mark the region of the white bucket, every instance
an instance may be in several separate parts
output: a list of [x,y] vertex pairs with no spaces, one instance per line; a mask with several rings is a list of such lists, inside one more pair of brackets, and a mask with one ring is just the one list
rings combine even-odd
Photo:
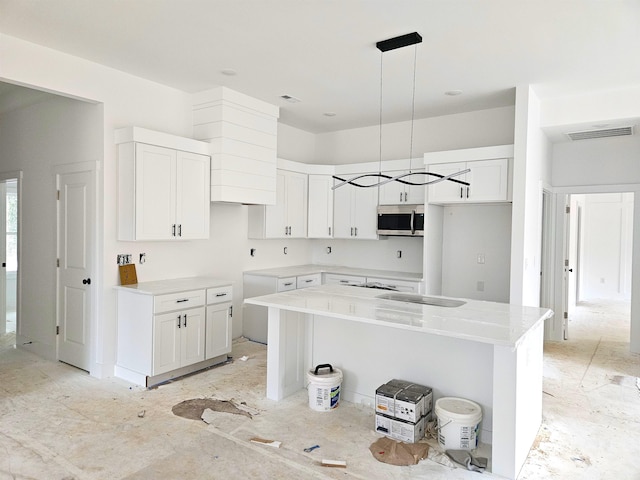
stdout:
[[438,441],[440,446],[446,450],[474,450],[477,446],[479,425],[482,418],[482,414],[481,407],[475,402],[461,398],[449,397],[443,397],[436,401],[434,410],[438,421]]
[[[341,370],[335,369],[329,364],[323,364],[315,367],[315,369],[307,372],[309,401],[309,407],[314,410],[319,411],[328,411],[338,406],[340,395],[341,383],[343,378]],[[323,373],[318,371],[322,369],[329,369]]]

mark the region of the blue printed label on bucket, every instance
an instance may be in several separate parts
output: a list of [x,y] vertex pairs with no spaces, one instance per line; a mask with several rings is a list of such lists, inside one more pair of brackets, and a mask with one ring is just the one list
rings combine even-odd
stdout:
[[331,399],[330,408],[334,408],[338,405],[340,394],[340,385],[331,388],[331,394],[330,392]]

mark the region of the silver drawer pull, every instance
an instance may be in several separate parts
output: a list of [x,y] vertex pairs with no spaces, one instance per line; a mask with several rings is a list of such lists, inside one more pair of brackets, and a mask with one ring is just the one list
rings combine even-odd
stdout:
[[190,300],[188,299],[179,299],[181,300],[177,300],[176,303],[180,303],[187,302]]
[[309,279],[304,281],[307,283],[309,283],[315,281],[311,279]]
[[293,285],[293,282],[287,282],[289,283],[284,283],[284,286],[289,286]]
[[349,283],[349,280],[340,280],[340,283]]
[[227,295],[227,293],[220,293],[216,294],[216,297],[222,297]]

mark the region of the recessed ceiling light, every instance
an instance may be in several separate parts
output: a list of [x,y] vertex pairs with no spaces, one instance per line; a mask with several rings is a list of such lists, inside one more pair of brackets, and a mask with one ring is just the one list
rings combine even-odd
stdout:
[[336,116],[336,113],[334,112],[324,112],[323,115],[328,117],[332,117]]
[[302,101],[300,99],[287,94],[284,94],[279,97],[291,103],[298,103]]
[[448,90],[450,91],[445,91],[444,94],[448,96],[457,96],[462,94],[463,92],[460,90]]
[[235,76],[237,73],[237,71],[231,68],[224,68],[226,69],[222,69],[221,72],[224,75],[231,76]]

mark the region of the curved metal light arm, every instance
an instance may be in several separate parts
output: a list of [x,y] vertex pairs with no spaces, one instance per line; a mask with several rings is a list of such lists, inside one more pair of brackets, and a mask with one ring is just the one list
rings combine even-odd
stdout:
[[[435,184],[444,181],[449,181],[470,187],[470,183],[452,178],[469,172],[469,169],[464,170],[447,175],[443,175],[431,172],[421,171],[423,172],[410,172],[401,174],[394,177],[380,173],[374,174],[364,174],[353,177],[349,179],[344,179],[334,175],[333,178],[340,181],[330,189],[334,190],[344,185],[349,184],[361,188],[365,188],[376,187],[384,185],[394,181],[408,185],[418,186]],[[413,175],[428,175],[438,177],[434,180],[423,182],[412,182],[403,179]],[[357,183],[357,180],[368,177],[376,177],[385,179],[369,185],[364,185]]]

